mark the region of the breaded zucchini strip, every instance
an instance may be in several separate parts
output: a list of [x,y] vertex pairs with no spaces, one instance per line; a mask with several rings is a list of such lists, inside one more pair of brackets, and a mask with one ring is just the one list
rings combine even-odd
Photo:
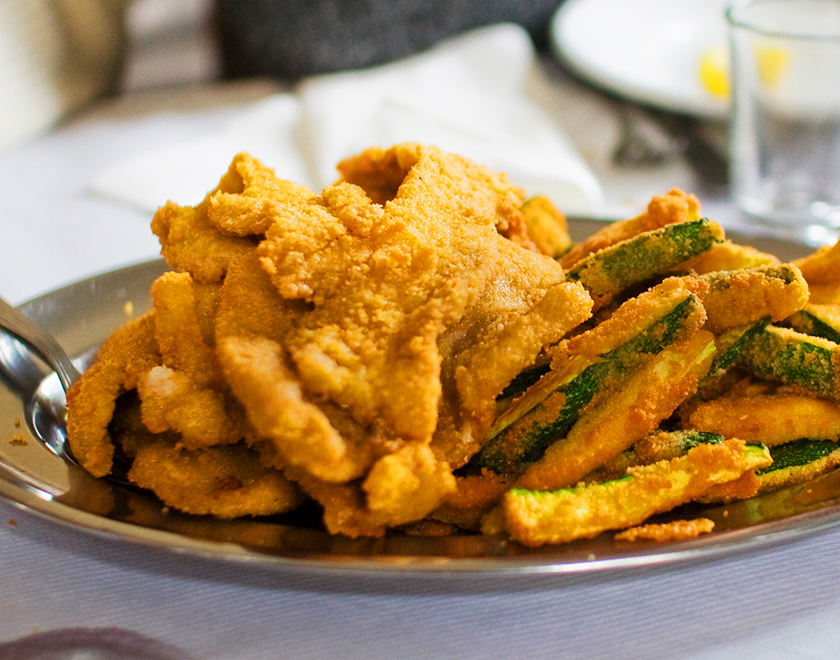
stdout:
[[734,327],[749,324],[768,316],[774,323],[785,319],[804,307],[808,301],[808,286],[798,269],[790,263],[777,266],[762,266],[757,268],[715,272],[700,276],[699,279],[709,284],[708,289],[698,294],[708,314],[707,329],[717,334]]
[[832,245],[822,247],[815,252],[793,262],[801,271],[810,288],[810,302],[820,304],[833,304],[840,303],[840,241]]
[[485,467],[504,474],[517,474],[523,464],[537,459],[548,444],[563,436],[576,421],[586,407],[617,389],[627,377],[667,346],[698,329],[705,322],[705,314],[695,295],[686,287],[683,280],[672,278],[647,292],[625,303],[606,321],[588,332],[562,343],[557,349],[552,370],[532,386],[499,417],[488,434],[488,440],[473,460],[473,465]]
[[817,251],[793,262],[801,271],[808,284],[827,284],[840,282],[840,240],[837,243],[820,247]]
[[529,546],[566,542],[581,538],[591,538],[606,530],[630,527],[641,523],[652,515],[664,512],[702,496],[713,486],[737,479],[745,472],[770,465],[771,459],[767,448],[760,445],[748,445],[736,438],[717,444],[702,444],[692,449],[684,456],[633,469],[621,479],[599,484],[578,485],[573,488],[547,492],[515,488],[504,495],[503,508],[506,529],[513,539]]
[[669,417],[682,401],[694,392],[700,379],[707,373],[715,351],[714,336],[706,331],[700,330],[691,336],[666,348],[624,382],[619,391],[586,411],[571,429],[566,437],[549,446],[542,458],[529,466],[516,483],[520,487],[535,490],[549,490],[573,485],[588,474],[625,450],[638,440],[657,428],[664,418]]
[[836,441],[804,439],[769,448],[773,463],[769,466],[758,470],[759,493],[770,492],[812,479],[840,465],[840,445]]
[[809,283],[809,292],[810,290],[809,300],[811,303],[833,305],[840,304],[840,282],[824,283]]
[[840,305],[832,304],[816,304],[810,303],[803,308],[786,319],[786,325],[799,332],[810,335],[824,338],[836,343],[840,343]]
[[738,437],[747,441],[761,442],[771,447],[805,438],[840,439],[840,404],[816,396],[789,393],[784,393],[725,396],[696,404],[683,420],[682,426],[687,429],[721,434],[726,437]]
[[595,310],[604,307],[617,295],[631,286],[645,282],[658,275],[666,274],[679,264],[707,250],[724,239],[723,229],[715,222],[707,219],[702,219],[666,226],[660,229],[644,233],[595,253],[578,262],[567,274],[570,280],[581,282],[595,302]]
[[758,377],[800,387],[815,393],[819,396],[833,400],[840,400],[840,345],[831,341],[771,325],[753,337],[741,354],[740,365]]
[[[685,431],[657,431],[637,441],[634,446],[586,477],[583,481],[587,483],[603,482],[620,478],[632,467],[648,465],[664,460],[669,460],[682,456],[695,447],[701,444],[718,444],[726,439],[720,434],[690,430]],[[703,502],[713,502],[717,503],[749,498],[759,493],[760,482],[753,470],[749,470],[734,480],[712,486],[699,500]]]
[[764,318],[754,323],[743,326],[731,328],[716,336],[715,340],[717,348],[716,354],[708,373],[701,383],[700,388],[702,394],[704,390],[712,387],[738,360],[741,353],[755,335],[761,332],[768,326],[770,319]]
[[629,468],[655,463],[664,460],[669,460],[684,455],[691,449],[701,444],[716,444],[724,441],[724,437],[720,434],[690,430],[667,431],[657,430],[638,440],[634,445],[583,478],[584,483],[598,483],[621,478]]
[[750,246],[736,244],[729,239],[715,245],[707,251],[680,265],[679,270],[699,274],[706,274],[718,271],[730,271],[753,268],[764,266],[781,266],[781,260],[774,255],[762,252]]
[[610,224],[592,235],[580,244],[575,246],[561,258],[561,264],[567,271],[589,255],[643,233],[669,225],[699,219],[700,203],[695,196],[674,188],[663,196],[655,196],[649,203],[645,212],[633,218]]

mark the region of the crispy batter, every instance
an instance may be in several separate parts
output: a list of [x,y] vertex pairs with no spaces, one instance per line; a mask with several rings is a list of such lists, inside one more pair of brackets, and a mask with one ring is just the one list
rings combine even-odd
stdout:
[[455,479],[446,463],[437,460],[428,445],[416,442],[405,445],[395,452],[382,457],[372,467],[361,486],[366,495],[367,507],[375,521],[384,526],[396,526],[422,518],[437,506],[444,497],[455,490]]
[[135,388],[142,374],[161,362],[155,338],[155,320],[151,313],[132,321],[119,329],[104,342],[94,363],[69,391],[67,398],[68,415],[67,434],[70,448],[77,461],[94,476],[105,476],[111,471],[114,447],[107,429],[114,412],[116,399],[123,391]]
[[256,453],[240,445],[186,451],[164,437],[141,444],[137,451],[129,475],[133,482],[152,491],[165,503],[188,513],[203,515],[209,514],[222,518],[245,516],[269,515],[290,510],[300,503],[300,493],[280,472],[263,467]]
[[268,275],[262,268],[256,254],[251,253],[233,260],[221,289],[215,324],[215,340],[220,343],[224,338],[241,336],[246,337],[262,336],[279,342],[294,326],[300,317],[310,307],[305,303],[295,300],[290,301],[282,298],[273,285]]
[[287,474],[302,487],[305,492],[317,500],[324,507],[323,522],[331,533],[349,536],[382,536],[389,527],[398,526],[421,519],[455,489],[455,479],[448,465],[437,460],[427,445],[414,442],[405,445],[398,450],[379,459],[373,466],[359,488],[356,483],[338,484],[318,479],[294,467],[287,469]]
[[[199,387],[221,386],[222,378],[212,343],[208,343],[206,332],[202,330],[197,312],[197,298],[193,280],[189,274],[169,272],[159,277],[152,285],[151,291],[155,312],[156,336],[164,365],[180,372]],[[210,288],[219,288],[213,285],[206,285],[202,289],[206,294]]]
[[233,258],[252,252],[254,244],[247,235],[263,232],[280,212],[287,212],[312,194],[304,187],[277,179],[273,172],[256,159],[246,154],[238,154],[215,189],[197,207],[181,206],[169,202],[158,210],[152,221],[151,228],[160,241],[162,254],[172,269],[190,273],[197,282],[208,283],[221,282]]
[[295,213],[314,194],[304,186],[277,178],[274,171],[250,155],[242,153],[236,156],[217,187],[206,199],[208,221],[223,233],[241,236],[263,234],[275,221],[276,215],[284,213]]
[[[70,393],[68,433],[72,449],[95,475],[110,472],[114,447],[109,431],[133,465],[128,476],[172,506],[188,512],[228,517],[272,514],[297,505],[302,493],[320,503],[327,531],[349,537],[383,535],[390,529],[500,529],[500,498],[516,478],[488,473],[455,478],[454,470],[468,464],[497,416],[497,397],[510,382],[558,343],[574,354],[589,354],[591,337],[607,334],[614,344],[636,334],[615,315],[587,335],[580,326],[590,319],[594,302],[581,283],[567,279],[557,257],[569,241],[561,214],[545,200],[523,212],[524,192],[482,166],[432,147],[404,143],[388,149],[370,149],[339,164],[341,179],[318,194],[275,176],[274,172],[246,153],[236,157],[215,188],[196,207],[163,206],[151,225],[173,270],[153,283],[153,313],[115,334],[102,348],[98,362]],[[713,336],[692,326],[692,333],[614,390],[520,477],[517,486],[548,488],[570,485],[659,425],[693,391],[712,358]],[[564,265],[641,232],[699,217],[697,199],[676,189],[651,201],[645,214],[610,227],[568,252]],[[682,297],[688,289],[700,296],[709,285],[690,277],[668,280],[660,289]],[[719,497],[739,497],[756,483],[752,473],[720,490]],[[718,255],[716,264],[766,258],[737,248]],[[636,461],[655,461],[670,450],[638,443]],[[527,220],[550,218],[549,233],[531,228],[545,255],[529,237]],[[627,305],[637,318],[648,309],[643,295]],[[562,448],[585,438],[567,461]]]
[[707,328],[717,335],[727,329],[752,323],[764,317],[770,317],[773,322],[781,321],[804,307],[808,300],[808,286],[797,268],[791,267],[782,271],[766,272],[763,268],[751,269],[740,269],[726,275],[724,284],[720,285],[713,278],[711,287],[707,290],[697,292],[708,314]]
[[793,262],[801,271],[803,276],[809,284],[818,284],[823,285],[840,283],[840,240],[836,244],[823,246],[814,252]]
[[781,265],[780,259],[772,254],[762,252],[754,247],[736,244],[728,239],[721,243],[717,243],[708,250],[680,265],[678,269],[682,272],[694,272],[698,274],[703,274],[718,271],[726,271],[763,266]]
[[690,410],[683,419],[683,427],[704,431],[718,433],[726,437],[737,437],[746,441],[759,442],[771,446],[803,438],[840,439],[840,405],[818,397],[788,392],[784,393],[743,395],[735,394],[699,403]]
[[630,528],[616,534],[615,540],[634,542],[638,540],[648,540],[658,542],[669,542],[685,540],[713,531],[715,525],[712,520],[705,518],[697,518],[690,520],[678,520],[660,524],[648,524]]
[[431,519],[455,525],[463,529],[474,530],[479,529],[483,518],[496,504],[505,491],[513,484],[513,478],[500,475],[485,469],[481,474],[461,477],[456,478],[456,490],[445,498],[442,504],[429,515]]
[[184,374],[164,366],[156,366],[149,370],[139,381],[137,390],[141,400],[142,420],[147,428],[154,433],[163,433],[171,430],[179,433],[184,446],[189,449],[236,443],[245,436],[245,421],[239,405],[224,393],[213,389],[197,386],[195,382]]
[[182,207],[169,202],[156,212],[152,222],[152,231],[159,237],[162,247],[161,253],[171,268],[189,273],[198,281],[204,283],[218,282],[222,280],[230,262],[234,257],[247,253],[253,246],[246,238],[226,236],[212,226],[206,216],[206,206],[192,207]]
[[716,485],[712,487],[701,497],[697,501],[704,503],[726,503],[749,498],[759,493],[763,482],[757,477],[755,469],[744,473],[739,478],[732,481]]
[[540,252],[554,258],[559,258],[571,248],[572,240],[568,230],[568,223],[565,216],[552,202],[548,197],[540,195],[527,200],[520,208],[525,220],[526,229],[529,237]]
[[220,341],[219,354],[225,374],[235,394],[242,403],[259,437],[271,441],[283,464],[297,466],[318,478],[334,482],[344,482],[361,476],[372,460],[369,443],[350,444],[335,427],[323,409],[308,400],[291,370],[283,346],[265,337],[252,338],[230,337]]
[[[404,183],[405,173],[413,166],[416,156],[413,152],[422,147],[418,145],[399,145],[395,148],[385,150],[377,148],[369,149],[354,157],[346,159],[337,165],[343,180],[357,185],[362,188],[375,203],[383,206],[397,196],[400,186]],[[504,175],[498,175],[463,158],[453,156],[471,169],[470,174],[476,181],[482,180],[504,195],[495,219],[496,228],[500,234],[529,249],[536,249],[529,237],[525,215],[521,211],[521,201],[524,197],[524,191],[509,185]]]

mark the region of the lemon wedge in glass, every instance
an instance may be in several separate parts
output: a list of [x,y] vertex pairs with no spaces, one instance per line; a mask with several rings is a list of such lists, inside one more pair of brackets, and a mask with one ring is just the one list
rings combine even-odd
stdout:
[[[710,47],[703,51],[700,62],[699,75],[703,87],[711,94],[724,99],[730,95],[730,61],[728,48],[723,44]],[[790,51],[786,48],[766,43],[754,43],[753,48],[757,75],[760,82],[767,88],[772,88],[778,84],[786,71],[790,60]]]
[[778,84],[784,74],[789,62],[791,53],[788,48],[776,46],[769,43],[754,43],[753,48],[758,78],[765,87],[771,88]]
[[725,45],[717,45],[707,49],[702,53],[699,70],[700,81],[705,89],[714,96],[722,98],[728,97],[730,93],[729,70],[729,51]]

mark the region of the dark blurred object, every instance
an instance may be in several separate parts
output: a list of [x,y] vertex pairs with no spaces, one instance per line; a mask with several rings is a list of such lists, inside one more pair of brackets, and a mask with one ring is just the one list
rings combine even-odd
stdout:
[[385,0],[217,0],[222,47],[223,73],[226,77],[265,75],[288,81],[311,75],[365,67],[381,64],[423,51],[443,39],[477,27],[503,22],[519,23],[528,31],[539,50],[547,46],[550,19],[562,0]]
[[187,654],[162,642],[127,629],[115,628],[68,628],[36,633],[11,642],[0,644],[0,660],[192,660]]

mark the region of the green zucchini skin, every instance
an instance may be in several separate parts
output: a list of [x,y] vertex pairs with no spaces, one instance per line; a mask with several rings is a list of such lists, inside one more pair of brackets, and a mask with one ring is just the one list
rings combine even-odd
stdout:
[[761,475],[781,470],[801,467],[828,456],[840,449],[838,442],[829,440],[817,440],[803,439],[796,441],[775,446],[769,449],[773,462],[770,466],[758,470],[756,474]]
[[809,304],[803,309],[789,317],[786,324],[796,331],[806,334],[823,338],[836,343],[840,344],[840,308],[834,305],[825,305]]
[[668,225],[659,229],[643,233],[599,251],[583,259],[566,273],[569,279],[581,282],[596,302],[596,307],[601,307],[619,293],[633,286],[669,272],[681,263],[704,252],[724,240],[724,232],[716,222],[705,218],[697,220]]
[[471,462],[476,467],[489,469],[500,474],[517,474],[530,463],[539,459],[548,445],[565,435],[579,418],[582,411],[599,395],[610,390],[640,367],[648,356],[656,355],[681,337],[686,322],[693,315],[702,313],[702,305],[692,293],[669,312],[628,341],[603,355],[567,382],[559,386],[517,420],[513,420],[496,434],[491,436]]
[[687,453],[690,450],[702,444],[719,444],[724,441],[724,437],[716,433],[690,430],[684,431],[676,431],[672,432],[681,445],[683,453]]
[[736,364],[745,348],[754,338],[766,329],[770,322],[769,316],[753,324],[731,329],[716,337],[716,343],[718,347],[718,353],[714,359],[708,375],[701,384],[701,387],[711,381],[720,377]]
[[550,364],[534,365],[518,374],[514,379],[497,397],[497,401],[501,401],[507,399],[511,399],[522,394],[530,387],[538,382],[541,377],[550,371]]
[[838,364],[840,360],[840,345],[825,339],[797,332],[790,329],[769,325],[761,332],[752,337],[741,353],[739,364],[758,377],[804,388],[824,398],[836,401],[840,399]]
[[840,466],[840,442],[820,439],[803,439],[771,447],[769,452],[774,463],[755,472],[759,483],[759,494],[776,491],[797,484],[804,483]]

